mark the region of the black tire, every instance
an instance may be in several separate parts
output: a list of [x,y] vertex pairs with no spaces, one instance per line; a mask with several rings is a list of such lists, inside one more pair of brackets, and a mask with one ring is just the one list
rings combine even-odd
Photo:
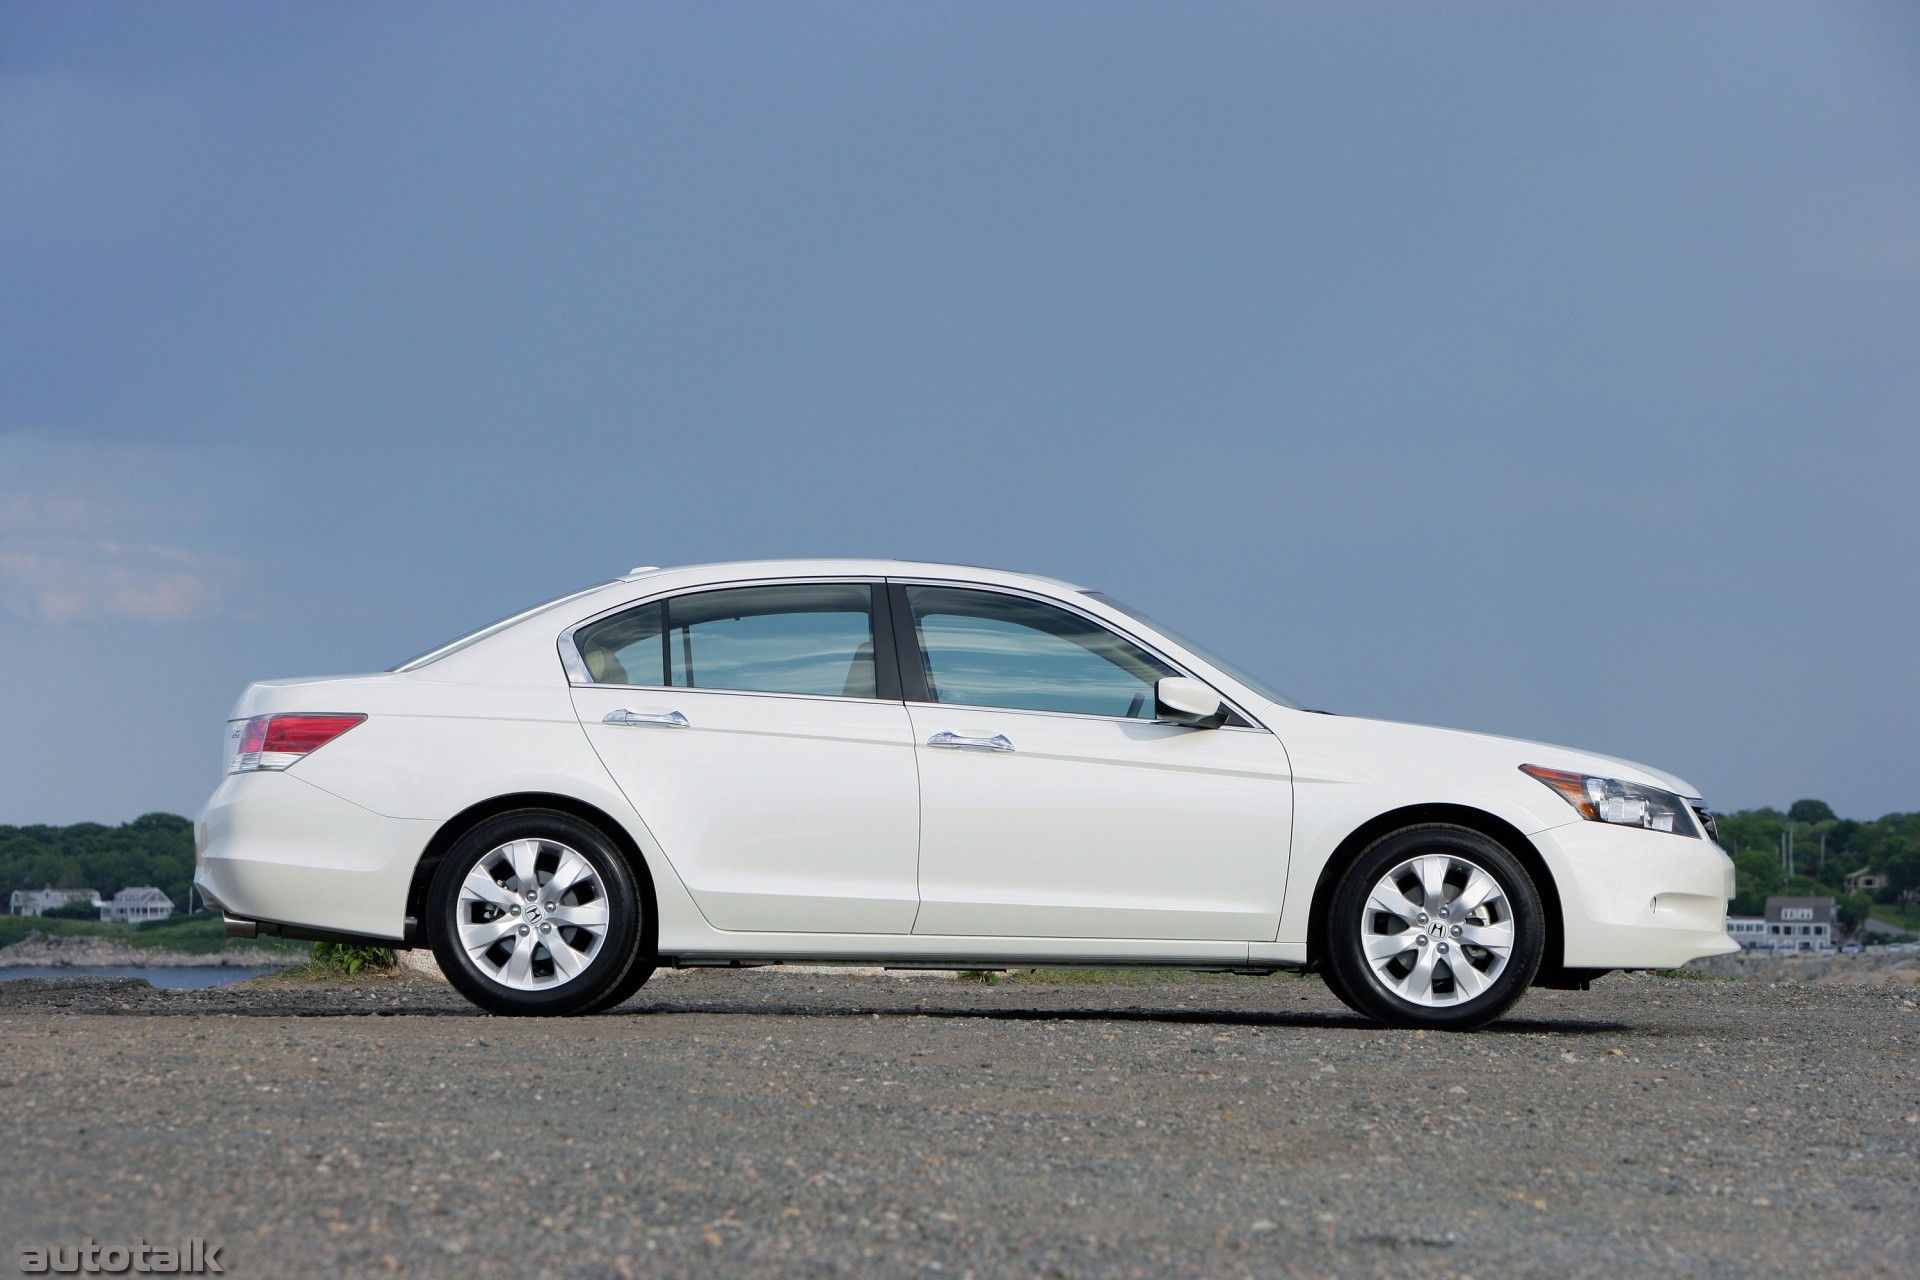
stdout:
[[[1525,994],[1539,966],[1545,939],[1544,912],[1531,876],[1507,848],[1476,830],[1449,825],[1426,824],[1397,831],[1381,838],[1361,854],[1340,880],[1329,907],[1326,936],[1328,985],[1344,1001],[1367,1017],[1400,1028],[1470,1031],[1499,1018]],[[1440,895],[1452,906],[1473,867],[1489,876],[1499,888],[1499,897],[1467,918],[1381,911],[1368,905],[1373,888],[1412,859],[1439,856],[1449,860]],[[1416,935],[1418,946],[1381,962],[1389,969],[1385,979],[1366,955],[1367,939]],[[1493,949],[1460,943],[1460,930],[1499,929],[1510,923],[1511,946],[1503,958]],[[1474,969],[1465,979],[1484,988],[1464,996],[1452,966],[1463,962]],[[1426,1004],[1388,985],[1388,977],[1413,989],[1426,973]],[[1417,872],[1407,879],[1420,894]]]
[[[569,813],[527,808],[485,819],[453,844],[436,872],[428,896],[429,935],[435,956],[450,982],[472,1002],[491,1013],[510,1016],[557,1016],[589,1012],[601,1006],[643,967],[651,973],[651,956],[642,953],[650,931],[645,920],[646,900],[624,855],[599,828]],[[535,878],[551,874],[562,849],[572,851],[587,863],[598,880],[589,902],[605,899],[605,930],[584,966],[570,978],[561,978],[550,953],[539,949],[567,942],[540,940],[528,944],[534,981],[547,983],[539,989],[516,989],[484,957],[471,956],[461,942],[462,887],[471,871],[509,845],[526,841],[540,841]],[[579,940],[591,935],[563,927],[561,933]]]
[[643,952],[626,975],[598,1000],[582,1012],[593,1014],[611,1012],[633,997],[650,979],[656,970],[655,957]]
[[1331,993],[1350,1010],[1369,1018],[1373,1017],[1366,1007],[1359,1003],[1358,999],[1347,987],[1331,963],[1323,962],[1319,967],[1319,975]]

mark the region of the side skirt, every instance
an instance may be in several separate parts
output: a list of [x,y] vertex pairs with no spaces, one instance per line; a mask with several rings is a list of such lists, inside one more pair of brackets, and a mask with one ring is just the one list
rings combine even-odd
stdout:
[[817,966],[876,967],[894,971],[969,971],[1015,969],[1166,969],[1196,972],[1266,976],[1299,966],[1291,964],[1236,963],[1217,960],[1065,958],[1055,955],[1038,957],[1015,954],[950,957],[853,955],[779,958],[706,953],[659,957],[659,967],[676,969]]

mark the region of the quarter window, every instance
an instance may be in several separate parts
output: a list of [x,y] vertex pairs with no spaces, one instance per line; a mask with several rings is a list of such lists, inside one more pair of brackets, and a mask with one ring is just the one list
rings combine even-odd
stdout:
[[595,683],[614,685],[658,685],[663,683],[664,659],[661,603],[654,602],[581,627],[575,634],[574,642],[588,673]]
[[1022,597],[960,588],[909,586],[907,591],[931,697],[940,703],[1152,719],[1156,713],[1154,687],[1159,679],[1179,672],[1131,642],[1078,614]]
[[797,584],[700,592],[642,606],[580,629],[575,638],[584,665],[596,683],[640,685],[870,698],[876,696],[871,588],[863,584]]

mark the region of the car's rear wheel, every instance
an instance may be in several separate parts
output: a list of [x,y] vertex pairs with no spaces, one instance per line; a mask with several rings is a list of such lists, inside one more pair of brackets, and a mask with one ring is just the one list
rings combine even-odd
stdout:
[[1545,933],[1543,911],[1532,879],[1511,852],[1479,831],[1448,825],[1431,824],[1404,829],[1377,840],[1347,871],[1332,897],[1326,934],[1329,986],[1355,1010],[1396,1027],[1472,1031],[1507,1011],[1526,992],[1540,963]]
[[437,960],[453,985],[480,1007],[504,1015],[562,1015],[591,1011],[619,991],[649,959],[640,955],[645,934],[642,899],[624,856],[600,830],[577,817],[552,810],[521,810],[488,818],[456,841],[436,872],[429,894],[430,937]]

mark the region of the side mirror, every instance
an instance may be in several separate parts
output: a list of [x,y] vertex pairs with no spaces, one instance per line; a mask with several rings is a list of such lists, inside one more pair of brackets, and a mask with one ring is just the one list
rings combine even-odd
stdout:
[[1160,679],[1155,686],[1156,717],[1160,720],[1197,728],[1217,728],[1225,723],[1228,713],[1219,696],[1203,682],[1187,677],[1171,676]]

